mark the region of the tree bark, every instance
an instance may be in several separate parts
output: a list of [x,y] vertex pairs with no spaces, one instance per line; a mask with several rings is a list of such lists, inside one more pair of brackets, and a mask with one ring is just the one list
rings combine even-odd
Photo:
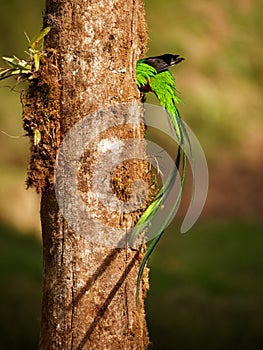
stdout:
[[[62,140],[75,124],[87,116],[85,122],[91,135],[96,138],[96,123],[100,116],[98,111],[123,102],[139,101],[140,97],[135,82],[135,72],[136,62],[144,53],[146,38],[146,31],[144,15],[144,5],[142,0],[99,0],[47,0],[44,26],[51,26],[51,31],[45,41],[46,59],[39,73],[23,97],[24,126],[32,140],[32,155],[28,173],[28,185],[36,187],[41,194],[41,213],[43,244],[43,293],[40,342],[40,349],[145,349],[148,344],[148,335],[146,326],[143,300],[148,286],[147,271],[144,275],[138,309],[135,302],[135,286],[138,270],[144,251],[143,246],[138,249],[108,247],[88,239],[96,231],[97,226],[91,222],[85,226],[86,236],[73,230],[61,213],[55,194],[54,177],[55,158]],[[131,136],[143,140],[142,109],[136,116],[139,121],[138,126],[131,126],[127,129],[117,128],[118,132],[112,127],[113,119],[116,125],[123,123],[124,116],[130,111],[124,109],[122,116],[105,116],[102,122],[109,135],[100,136],[124,139]],[[87,208],[99,219],[106,221],[105,234],[109,226],[121,227],[130,220],[136,221],[134,217],[110,216],[106,208],[101,209],[93,203],[88,203]],[[86,151],[82,157],[82,177],[86,180],[79,183],[80,191],[87,192],[94,162],[98,157],[95,146],[93,150]],[[36,144],[33,140],[36,127],[41,135],[41,141]],[[131,173],[127,178],[132,178],[139,168],[130,166]],[[77,147],[82,142],[81,138],[72,142],[72,147]],[[74,199],[67,198],[67,205],[74,205]],[[147,171],[141,169],[141,177],[146,178]],[[145,158],[145,151],[142,147],[141,156]],[[105,168],[106,164],[102,164],[101,169]]]

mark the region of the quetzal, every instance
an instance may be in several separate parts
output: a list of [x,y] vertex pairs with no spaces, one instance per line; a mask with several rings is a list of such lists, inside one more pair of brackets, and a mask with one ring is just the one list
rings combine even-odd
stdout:
[[[185,59],[177,55],[169,54],[165,54],[160,56],[144,58],[137,61],[136,70],[136,80],[138,88],[142,93],[153,92],[159,100],[160,105],[164,107],[168,114],[169,118],[178,140],[178,149],[174,168],[169,177],[160,190],[153,201],[142,215],[136,225],[131,235],[130,242],[132,244],[147,226],[152,218],[160,207],[162,202],[169,192],[169,190],[174,183],[179,170],[181,159],[182,146],[184,142],[184,135],[189,140],[183,126],[179,112],[176,106],[180,101],[176,93],[175,82],[173,76],[168,69]],[[143,270],[150,256],[165,230],[168,224],[172,218],[179,204],[184,184],[186,172],[186,155],[184,151],[183,162],[183,166],[180,190],[174,202],[173,206],[163,224],[155,236],[148,248],[142,261],[138,274],[136,288],[136,302],[138,305],[138,298],[140,281],[142,276]]]
[[159,100],[160,105],[164,107],[168,113],[172,124],[175,130],[179,143],[182,141],[182,130],[180,130],[181,125],[179,112],[176,106],[180,101],[176,93],[175,82],[173,76],[168,69],[169,68],[181,62],[184,58],[177,55],[166,54],[159,56],[145,58],[137,61],[136,70],[136,80],[138,88],[142,92],[153,92]]

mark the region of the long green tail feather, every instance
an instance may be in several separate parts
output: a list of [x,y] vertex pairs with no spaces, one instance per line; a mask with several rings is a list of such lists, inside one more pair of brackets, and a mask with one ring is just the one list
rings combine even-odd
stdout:
[[[178,207],[182,195],[186,174],[186,155],[184,152],[183,163],[183,170],[181,182],[180,190],[177,197],[173,207],[172,208],[170,212],[159,231],[155,238],[153,239],[146,252],[141,263],[138,274],[137,278],[136,287],[136,306],[138,306],[139,294],[139,289],[140,283],[145,266],[150,257],[151,254],[155,248],[163,234],[169,222],[172,218],[174,213]],[[176,170],[176,174],[180,170],[176,167],[178,166],[179,168],[181,153],[181,148],[179,148],[178,151],[177,157],[177,161],[175,166]]]
[[147,208],[141,216],[133,230],[129,239],[129,245],[133,247],[133,244],[139,236],[147,226],[159,208],[160,208],[161,204],[169,193],[170,188],[173,186],[176,179],[176,175],[177,175],[175,171],[173,171],[158,192],[156,196],[152,202]]

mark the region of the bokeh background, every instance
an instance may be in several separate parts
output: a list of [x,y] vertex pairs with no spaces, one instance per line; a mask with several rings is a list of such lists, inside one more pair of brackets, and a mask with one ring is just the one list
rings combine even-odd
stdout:
[[[224,350],[263,349],[263,162],[262,158],[263,138],[263,101],[262,94],[263,72],[263,2],[259,0],[198,0],[191,2],[179,0],[145,0],[149,35],[149,55],[156,55],[168,52],[181,54],[187,59],[172,70],[176,78],[177,88],[184,103],[180,108],[181,114],[200,140],[208,160],[210,179],[209,193],[204,211],[193,229],[185,235],[178,234],[181,220],[180,214],[169,228],[159,245],[150,262],[151,287],[147,300],[147,313],[152,349],[160,350],[217,349]],[[39,216],[39,200],[34,191],[25,189],[25,180],[28,157],[28,141],[23,135],[19,92],[24,87],[9,80],[0,83],[0,255],[0,349],[36,349],[38,341],[41,294],[41,246]],[[40,30],[44,5],[44,1],[26,0],[2,0],[0,7],[0,56],[22,56],[27,43],[24,32],[31,37]],[[155,102],[153,97],[147,101]]]

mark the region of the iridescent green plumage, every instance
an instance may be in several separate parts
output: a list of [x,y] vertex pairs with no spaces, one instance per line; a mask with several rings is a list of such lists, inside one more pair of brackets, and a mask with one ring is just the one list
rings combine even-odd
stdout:
[[[170,176],[159,191],[155,198],[140,218],[135,227],[132,233],[130,241],[132,244],[147,226],[152,218],[155,214],[168,194],[176,179],[179,169],[181,161],[182,146],[184,142],[184,137],[185,131],[180,116],[179,112],[176,106],[180,101],[176,94],[175,83],[173,75],[169,72],[168,68],[184,60],[177,55],[166,54],[161,56],[147,58],[138,61],[136,68],[136,79],[138,88],[143,92],[147,92],[152,91],[157,97],[161,106],[163,106],[168,113],[170,121],[178,139],[178,149],[174,168]],[[144,268],[150,256],[161,237],[165,229],[172,218],[179,204],[185,180],[186,170],[186,155],[184,152],[183,161],[181,183],[181,187],[173,206],[164,222],[149,246],[142,261],[138,274],[136,288],[136,302],[138,305],[139,286]]]
[[143,60],[139,60],[137,63],[136,68],[136,82],[139,89],[147,85],[148,85],[149,80],[153,77],[157,75],[157,72],[155,68],[143,62]]

